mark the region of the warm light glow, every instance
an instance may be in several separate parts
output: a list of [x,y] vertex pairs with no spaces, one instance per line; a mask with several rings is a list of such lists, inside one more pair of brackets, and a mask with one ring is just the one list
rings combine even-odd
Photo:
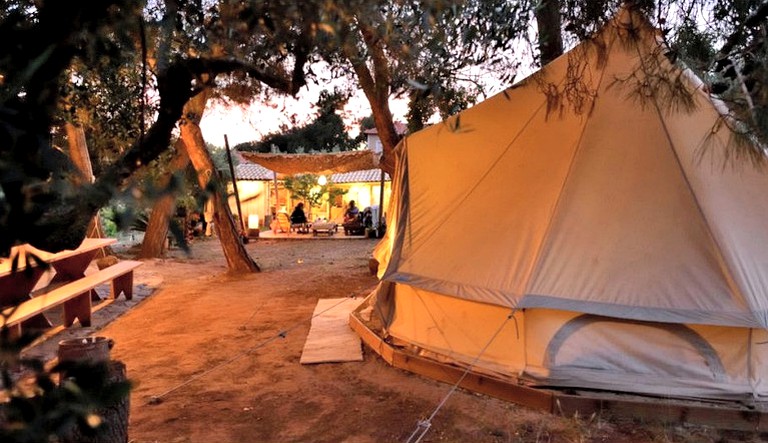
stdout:
[[351,185],[346,196],[346,201],[352,200],[356,200],[356,205],[361,211],[365,208],[371,205],[371,190],[370,186],[366,185]]
[[327,179],[325,175],[320,175],[317,182],[319,186],[325,186],[327,183]]
[[258,214],[252,214],[248,216],[248,229],[259,229],[259,218]]

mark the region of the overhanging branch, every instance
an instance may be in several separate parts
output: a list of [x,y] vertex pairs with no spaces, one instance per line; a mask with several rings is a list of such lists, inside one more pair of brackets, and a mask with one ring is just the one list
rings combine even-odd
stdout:
[[764,23],[768,17],[768,1],[759,6],[755,13],[750,16],[745,21],[742,26],[738,27],[727,39],[719,51],[716,59],[721,60],[727,57],[739,43],[743,36],[745,30],[759,25]]

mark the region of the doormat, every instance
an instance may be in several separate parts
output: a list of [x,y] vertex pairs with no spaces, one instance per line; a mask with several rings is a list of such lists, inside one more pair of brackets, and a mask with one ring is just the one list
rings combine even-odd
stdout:
[[349,314],[362,303],[363,298],[336,298],[334,299],[320,299],[314,311],[309,331],[300,360],[300,364],[310,364],[336,362],[363,361],[361,339],[349,326]]

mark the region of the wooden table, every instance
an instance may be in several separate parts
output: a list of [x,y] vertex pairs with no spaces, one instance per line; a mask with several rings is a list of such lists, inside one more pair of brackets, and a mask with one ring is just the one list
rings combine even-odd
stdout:
[[[23,245],[13,248],[11,256],[15,254],[21,254],[19,258],[17,272],[12,272],[12,258],[3,258],[0,262],[0,308],[14,306],[32,297],[32,292],[46,270],[43,266],[39,266],[28,255],[33,254],[43,262],[49,264],[55,272],[50,284],[61,284],[84,277],[85,271],[99,250],[116,242],[115,238],[86,238],[79,247],[73,250],[65,250],[55,253],[40,250],[29,245]],[[42,315],[26,321],[33,327],[48,327],[52,324]]]
[[338,231],[338,225],[334,222],[326,222],[316,222],[312,224],[311,228],[314,236],[318,236],[318,233],[323,233],[327,234],[331,236]]

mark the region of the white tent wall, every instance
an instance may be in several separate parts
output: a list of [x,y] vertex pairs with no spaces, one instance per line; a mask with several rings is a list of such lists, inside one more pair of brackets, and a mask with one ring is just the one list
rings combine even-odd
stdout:
[[434,354],[431,357],[447,361],[459,362],[502,377],[516,376],[522,373],[525,367],[524,342],[525,327],[521,313],[515,313],[513,318],[508,318],[513,311],[495,305],[473,302],[414,288],[407,285],[395,285],[394,290],[395,296],[393,321],[388,330],[390,336]]
[[[486,107],[474,108],[462,113],[459,130],[451,130],[450,124],[441,124],[416,134],[405,141],[408,169],[419,173],[408,175],[407,240],[395,245],[401,256],[396,270],[384,275],[385,279],[399,280],[418,277],[440,293],[453,293],[450,282],[460,282],[461,297],[511,306],[517,301],[534,263],[537,246],[541,241],[567,172],[582,122],[580,117],[551,119],[546,133],[523,130],[547,122],[546,98],[534,88],[518,88],[507,96],[501,94],[485,102],[496,111],[489,114]],[[468,253],[472,258],[472,266],[466,264]]]
[[[452,361],[506,377],[520,377],[540,385],[581,387],[674,396],[723,398],[768,396],[768,364],[768,248],[768,174],[747,162],[727,163],[736,138],[726,122],[721,104],[712,100],[692,74],[670,64],[646,20],[627,9],[603,31],[521,83],[446,121],[407,137],[399,147],[388,233],[375,252],[381,281],[376,301],[385,334],[441,361]],[[514,309],[515,314],[484,351],[491,335]],[[683,87],[690,95],[674,98],[669,91]]]
[[728,127],[729,120],[718,111],[710,98],[702,89],[700,81],[687,72],[686,81],[698,87],[694,96],[696,113],[665,112],[665,128],[677,153],[690,186],[694,191],[699,205],[716,244],[721,252],[721,266],[728,270],[731,285],[742,303],[749,307],[756,325],[764,328],[768,326],[768,255],[764,246],[768,243],[768,230],[766,224],[766,215],[768,211],[768,199],[765,190],[768,185],[768,172],[765,167],[756,166],[744,158],[733,158],[737,149],[755,149],[735,146],[738,143],[750,143],[746,136],[736,134]]
[[441,361],[473,367],[474,371],[508,379],[519,379],[532,385],[592,388],[676,397],[736,399],[754,396],[761,397],[768,395],[768,387],[762,378],[767,368],[768,348],[765,331],[715,326],[644,322],[635,322],[572,312],[543,309],[516,310],[512,319],[510,309],[488,304],[463,300],[402,285],[395,285],[394,317],[388,331],[394,342],[417,347],[419,354]]
[[755,357],[748,351],[750,340],[750,329],[671,323],[637,322],[570,312],[542,309],[525,310],[527,366],[522,378],[549,386],[584,387],[676,397],[739,399],[768,394],[765,389],[754,386],[756,381],[750,377],[750,359]]
[[729,316],[723,319],[708,318],[703,321],[731,324],[731,313],[747,324],[752,323],[751,313],[741,300],[734,300],[718,262],[718,252],[691,191],[681,170],[659,114],[652,105],[643,106],[631,100],[632,93],[611,81],[626,77],[637,69],[637,56],[630,51],[615,50],[623,46],[617,34],[607,40],[609,55],[598,88],[599,93],[578,145],[568,178],[559,197],[558,205],[540,253],[540,261],[527,289],[529,294],[547,296],[526,302],[528,306],[549,306],[591,312],[596,314],[662,321],[699,321],[701,316]]

